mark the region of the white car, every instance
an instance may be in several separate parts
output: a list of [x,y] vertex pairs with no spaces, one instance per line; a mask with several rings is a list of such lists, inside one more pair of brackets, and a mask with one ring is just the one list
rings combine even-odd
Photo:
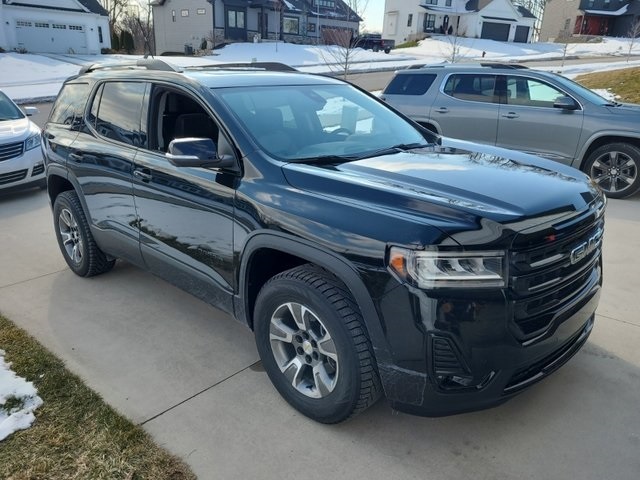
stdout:
[[26,107],[24,112],[8,97],[0,90],[0,192],[21,188],[37,187],[46,188],[45,169],[41,146],[41,129],[26,117],[39,112],[35,107]]

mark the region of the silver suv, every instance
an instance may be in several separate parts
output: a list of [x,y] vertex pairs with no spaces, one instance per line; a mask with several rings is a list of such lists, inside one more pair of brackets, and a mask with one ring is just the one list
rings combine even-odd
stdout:
[[554,73],[532,70],[516,65],[482,64],[478,65],[448,65],[415,67],[397,72],[383,93],[382,99],[425,127],[445,136],[505,147],[530,153],[558,161],[580,169],[589,174],[610,198],[622,198],[632,195],[640,189],[640,105],[614,103],[575,82]]

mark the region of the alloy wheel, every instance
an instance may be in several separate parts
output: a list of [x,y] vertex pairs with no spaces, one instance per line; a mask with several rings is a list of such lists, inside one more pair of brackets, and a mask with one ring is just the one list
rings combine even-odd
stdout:
[[632,186],[637,178],[638,174],[636,162],[628,155],[619,151],[614,150],[604,153],[596,158],[591,167],[590,175],[597,184],[606,192],[622,192]]
[[73,215],[69,209],[63,208],[60,212],[58,223],[59,232],[63,243],[64,248],[68,256],[74,263],[79,264],[81,263],[84,256],[84,244],[80,234],[78,225]]

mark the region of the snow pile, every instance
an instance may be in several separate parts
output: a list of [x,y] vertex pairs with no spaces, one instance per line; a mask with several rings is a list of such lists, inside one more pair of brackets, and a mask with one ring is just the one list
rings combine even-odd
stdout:
[[[37,391],[32,382],[28,382],[24,379],[16,375],[10,368],[10,364],[6,363],[4,359],[5,352],[0,349],[0,442],[16,431],[29,428],[35,420],[34,411],[43,404],[42,399],[37,395]],[[17,406],[4,408],[8,401]]]
[[[457,59],[481,59],[485,61],[507,61],[540,60],[555,58],[582,56],[596,57],[601,56],[626,56],[629,50],[630,38],[620,38],[604,37],[601,42],[572,43],[566,44],[566,53],[564,43],[524,43],[502,42],[491,40],[438,35],[421,41],[418,46],[394,50],[392,53],[400,52],[405,55],[410,55],[430,61],[450,59],[455,49]],[[640,54],[640,42],[635,42],[632,54]]]

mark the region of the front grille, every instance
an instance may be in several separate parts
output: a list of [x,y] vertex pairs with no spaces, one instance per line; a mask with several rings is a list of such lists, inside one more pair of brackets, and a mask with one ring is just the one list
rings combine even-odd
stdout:
[[604,207],[603,203],[596,208],[563,224],[556,225],[531,237],[516,239],[510,261],[510,294],[512,301],[514,332],[517,338],[524,342],[532,341],[547,331],[558,314],[568,309],[576,310],[582,306],[595,282],[599,282],[601,249],[604,220],[601,214]]
[[22,180],[27,176],[28,169],[21,170],[12,172],[4,174],[0,174],[0,185],[8,184]]
[[10,144],[0,145],[0,161],[3,161],[18,157],[23,154],[24,142],[14,143]]
[[42,164],[34,167],[32,171],[32,177],[35,176],[42,174],[44,171],[44,165]]

